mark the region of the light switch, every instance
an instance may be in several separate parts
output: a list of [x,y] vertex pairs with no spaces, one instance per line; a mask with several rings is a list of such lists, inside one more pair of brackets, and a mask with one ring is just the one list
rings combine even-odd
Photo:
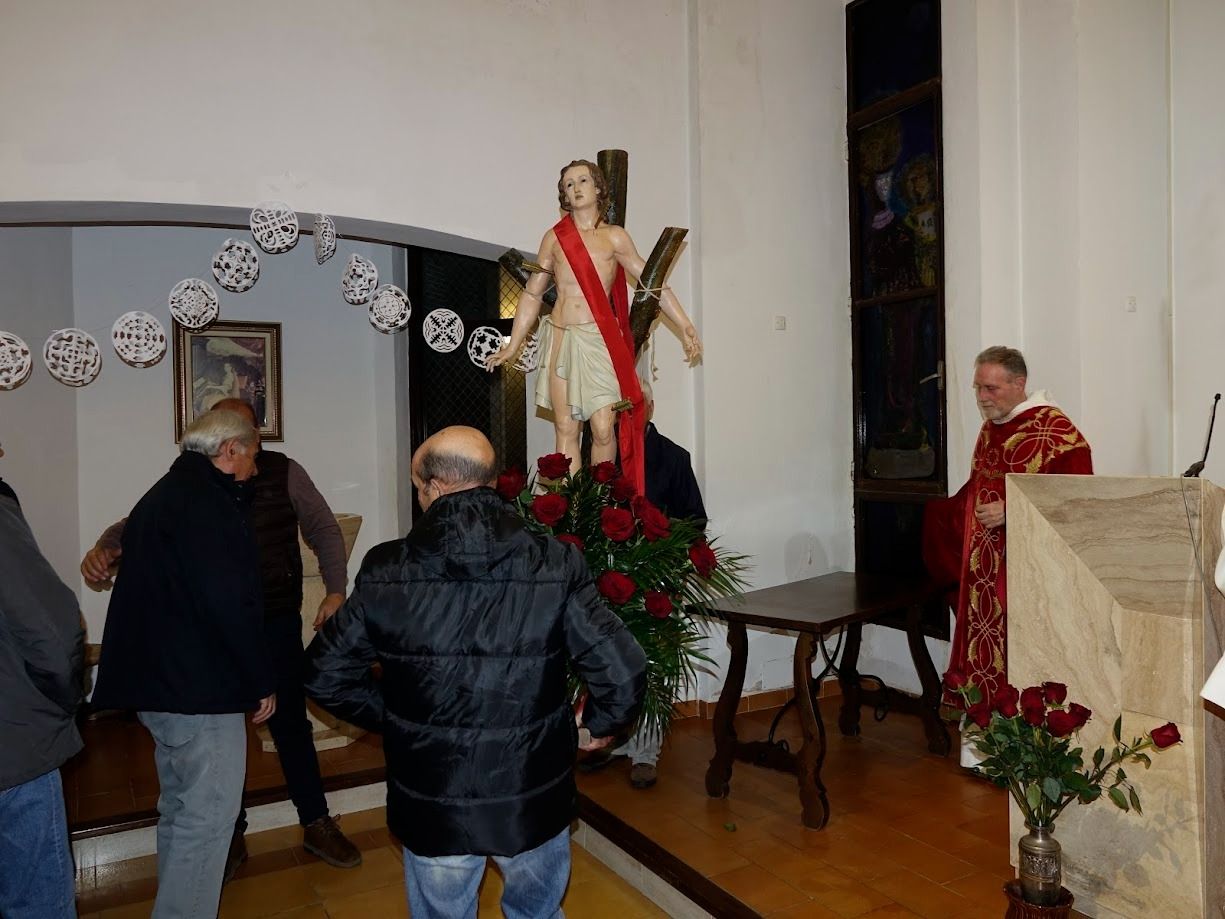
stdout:
[[774,319],[774,330],[786,331],[786,316],[776,316]]

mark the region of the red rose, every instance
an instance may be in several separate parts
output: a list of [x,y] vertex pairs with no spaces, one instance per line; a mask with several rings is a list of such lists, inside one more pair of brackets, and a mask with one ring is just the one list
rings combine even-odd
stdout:
[[531,503],[531,511],[538,521],[546,526],[552,526],[558,523],[565,515],[569,508],[569,501],[565,496],[551,493],[534,496]]
[[1020,705],[1022,709],[1033,708],[1042,709],[1044,712],[1046,707],[1042,689],[1036,686],[1027,688],[1020,693]]
[[970,706],[966,711],[967,717],[976,724],[979,728],[986,729],[990,723],[992,711],[992,707],[990,702],[985,699]]
[[637,490],[631,480],[623,476],[613,480],[611,487],[610,494],[613,500],[620,502],[628,502],[637,494]]
[[1077,716],[1071,712],[1058,709],[1054,709],[1046,714],[1046,725],[1051,734],[1056,737],[1066,737],[1078,728]]
[[539,458],[537,464],[539,475],[547,479],[559,479],[569,474],[570,468],[570,460],[564,453],[553,453]]
[[647,541],[652,542],[669,535],[671,524],[669,518],[665,515],[645,497],[637,496],[631,501],[631,508],[642,524],[643,534]]
[[993,708],[1006,718],[1013,718],[1018,714],[1019,692],[1014,686],[1007,684],[998,691],[993,701]]
[[966,685],[967,681],[965,674],[957,670],[951,669],[944,675],[944,683],[947,688],[952,691],[956,691],[962,688]]
[[1063,704],[1067,696],[1067,688],[1065,684],[1053,682],[1044,682],[1041,687],[1046,704],[1055,705]]
[[601,529],[606,537],[615,542],[624,542],[634,536],[636,529],[634,517],[629,511],[622,508],[606,507],[601,512]]
[[576,546],[580,552],[585,552],[585,545],[581,539],[576,534],[565,533],[557,536],[558,541]]
[[1151,731],[1150,736],[1156,749],[1164,749],[1182,741],[1177,727],[1174,723],[1170,722]]
[[647,612],[655,618],[663,619],[668,617],[673,609],[673,602],[667,593],[660,591],[646,591],[645,596],[645,607]]
[[611,482],[619,476],[619,470],[615,463],[609,461],[605,461],[591,467],[591,477],[593,481],[603,484]]
[[614,604],[621,605],[629,601],[636,591],[636,586],[632,579],[619,571],[609,570],[599,576],[596,583],[599,592]]
[[1077,703],[1071,703],[1068,708],[1069,713],[1076,719],[1076,729],[1082,727],[1090,720],[1092,713],[1088,708]]
[[1045,719],[1045,713],[1044,709],[1038,708],[1026,708],[1022,707],[1021,712],[1022,717],[1025,722],[1034,727],[1041,727]]
[[526,487],[527,477],[519,467],[515,466],[502,472],[497,478],[496,489],[505,499],[512,501],[516,499]]
[[709,578],[718,563],[715,553],[704,539],[700,539],[692,544],[689,550],[689,557],[698,573],[705,578]]

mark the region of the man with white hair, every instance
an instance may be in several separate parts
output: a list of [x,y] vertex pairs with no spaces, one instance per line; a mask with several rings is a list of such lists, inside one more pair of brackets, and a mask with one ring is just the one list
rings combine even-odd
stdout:
[[246,765],[245,712],[258,725],[275,712],[275,677],[265,649],[262,594],[258,558],[248,518],[249,490],[244,483],[256,472],[257,433],[247,418],[237,412],[213,411],[200,416],[183,434],[180,456],[132,510],[123,532],[123,571],[114,588],[106,618],[94,708],[134,710],[153,738],[159,783],[158,888],[153,917],[216,917],[228,848],[241,801]]

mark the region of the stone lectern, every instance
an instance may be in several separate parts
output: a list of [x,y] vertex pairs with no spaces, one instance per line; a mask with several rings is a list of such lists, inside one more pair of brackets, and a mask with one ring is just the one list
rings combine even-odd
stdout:
[[[1221,655],[1225,623],[1225,600],[1212,583],[1212,567],[1221,551],[1221,522],[1225,491],[1208,481],[1182,478],[1009,475],[1007,480],[1008,676],[1019,689],[1048,679],[1068,683],[1069,698],[1090,707],[1094,716],[1079,734],[1087,762],[1098,745],[1111,749],[1113,720],[1121,713],[1125,740],[1168,722],[1176,723],[1185,743],[1153,755],[1153,768],[1125,767],[1140,796],[1144,814],[1123,812],[1104,799],[1087,806],[1072,805],[1057,819],[1055,836],[1063,846],[1064,884],[1076,895],[1076,908],[1090,916],[1217,917],[1225,910],[1225,720],[1201,701],[1198,691]],[[1014,804],[1010,825],[1013,842],[1026,830]]]
[[[319,605],[326,593],[316,556],[303,541],[299,531],[299,542],[303,565],[303,600],[301,609],[303,645],[308,645],[315,635],[313,624]],[[318,751],[346,746],[366,732],[340,720],[308,701],[307,710],[313,729],[314,745]],[[351,554],[363,518],[358,514],[336,513],[336,518],[343,536],[347,560]],[[275,752],[275,745],[266,727],[261,727],[258,732],[264,752]]]

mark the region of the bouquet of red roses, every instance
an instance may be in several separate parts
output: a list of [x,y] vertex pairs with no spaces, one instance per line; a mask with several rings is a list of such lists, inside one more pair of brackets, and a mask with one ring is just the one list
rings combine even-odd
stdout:
[[1058,815],[1072,802],[1091,803],[1105,793],[1119,809],[1141,811],[1139,795],[1122,767],[1125,762],[1138,762],[1148,768],[1152,762],[1146,750],[1162,750],[1182,741],[1177,726],[1170,722],[1124,744],[1121,738],[1122,716],[1114,721],[1112,751],[1100,747],[1092,754],[1092,767],[1085,767],[1082,748],[1073,746],[1072,735],[1088,722],[1093,713],[1083,705],[1067,702],[1067,688],[1063,683],[1047,682],[1021,690],[1007,684],[990,699],[956,670],[945,675],[945,685],[964,699],[968,730],[979,753],[985,757],[977,768],[996,785],[1007,788],[1031,827],[1050,828]]
[[641,724],[664,733],[670,721],[674,702],[695,677],[695,662],[709,662],[702,649],[704,637],[698,616],[709,613],[712,600],[742,593],[746,557],[729,553],[709,540],[695,521],[669,518],[637,491],[614,463],[606,462],[570,473],[568,457],[557,452],[538,459],[538,475],[531,479],[517,467],[500,474],[496,490],[514,505],[530,529],[575,545],[584,555],[599,592],[639,642],[648,658],[647,691]]

